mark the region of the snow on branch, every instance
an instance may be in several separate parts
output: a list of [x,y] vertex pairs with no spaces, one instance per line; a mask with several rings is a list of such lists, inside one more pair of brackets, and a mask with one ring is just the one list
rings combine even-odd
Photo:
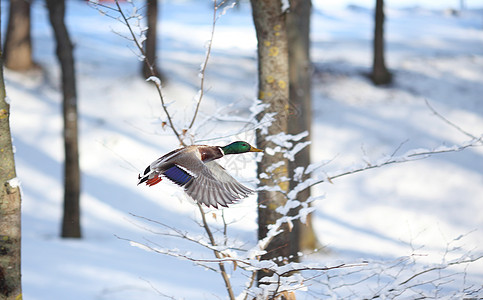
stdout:
[[150,81],[154,83],[155,83],[156,86],[161,86],[161,81],[159,77],[155,76],[151,76],[147,78],[146,81]]
[[430,157],[438,154],[455,152],[459,152],[472,147],[479,147],[483,146],[483,136],[458,144],[448,146],[442,145],[432,149],[427,149],[423,148],[417,149],[412,149],[400,156],[392,155],[378,159],[377,161],[371,162],[366,161],[364,165],[357,167],[351,167],[344,170],[338,171],[331,174],[326,174],[321,172],[315,173],[311,164],[305,171],[307,173],[312,173],[312,178],[298,184],[294,189],[298,192],[305,189],[324,182],[331,182],[335,179],[345,176],[361,172],[372,169],[394,164],[398,164],[422,159]]

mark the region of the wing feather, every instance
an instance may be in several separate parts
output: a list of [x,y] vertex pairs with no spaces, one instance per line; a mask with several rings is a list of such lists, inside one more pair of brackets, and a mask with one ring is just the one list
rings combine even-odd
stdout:
[[185,190],[188,195],[195,200],[200,203],[204,204],[208,206],[212,206],[216,208],[218,204],[225,207],[229,204],[233,203],[239,198],[228,191],[210,174],[205,174],[197,177],[185,186]]
[[226,172],[226,170],[220,165],[216,162],[213,161],[205,163],[206,167],[210,170],[213,175],[224,188],[231,193],[241,198],[245,198],[250,194],[254,192],[254,191],[243,185]]

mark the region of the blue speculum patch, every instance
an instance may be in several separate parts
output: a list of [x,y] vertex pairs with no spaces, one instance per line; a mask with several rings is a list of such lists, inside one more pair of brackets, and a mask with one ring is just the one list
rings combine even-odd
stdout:
[[177,184],[182,186],[189,182],[193,177],[184,170],[179,167],[175,165],[174,166],[168,169],[163,173],[167,178],[171,180]]

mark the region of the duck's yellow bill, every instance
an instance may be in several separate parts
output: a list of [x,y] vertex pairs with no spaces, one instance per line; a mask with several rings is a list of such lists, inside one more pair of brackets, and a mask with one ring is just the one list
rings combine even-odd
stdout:
[[256,147],[251,146],[250,150],[248,151],[251,152],[263,152],[263,150],[255,148]]

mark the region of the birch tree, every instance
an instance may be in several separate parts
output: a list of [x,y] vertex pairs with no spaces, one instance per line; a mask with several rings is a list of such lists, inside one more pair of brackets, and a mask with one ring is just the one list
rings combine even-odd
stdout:
[[3,74],[3,53],[0,53],[0,154],[0,228],[0,299],[5,300],[21,299],[21,226],[21,197],[19,188],[17,183],[14,157],[9,120],[10,112],[10,108],[6,98],[5,86]]

